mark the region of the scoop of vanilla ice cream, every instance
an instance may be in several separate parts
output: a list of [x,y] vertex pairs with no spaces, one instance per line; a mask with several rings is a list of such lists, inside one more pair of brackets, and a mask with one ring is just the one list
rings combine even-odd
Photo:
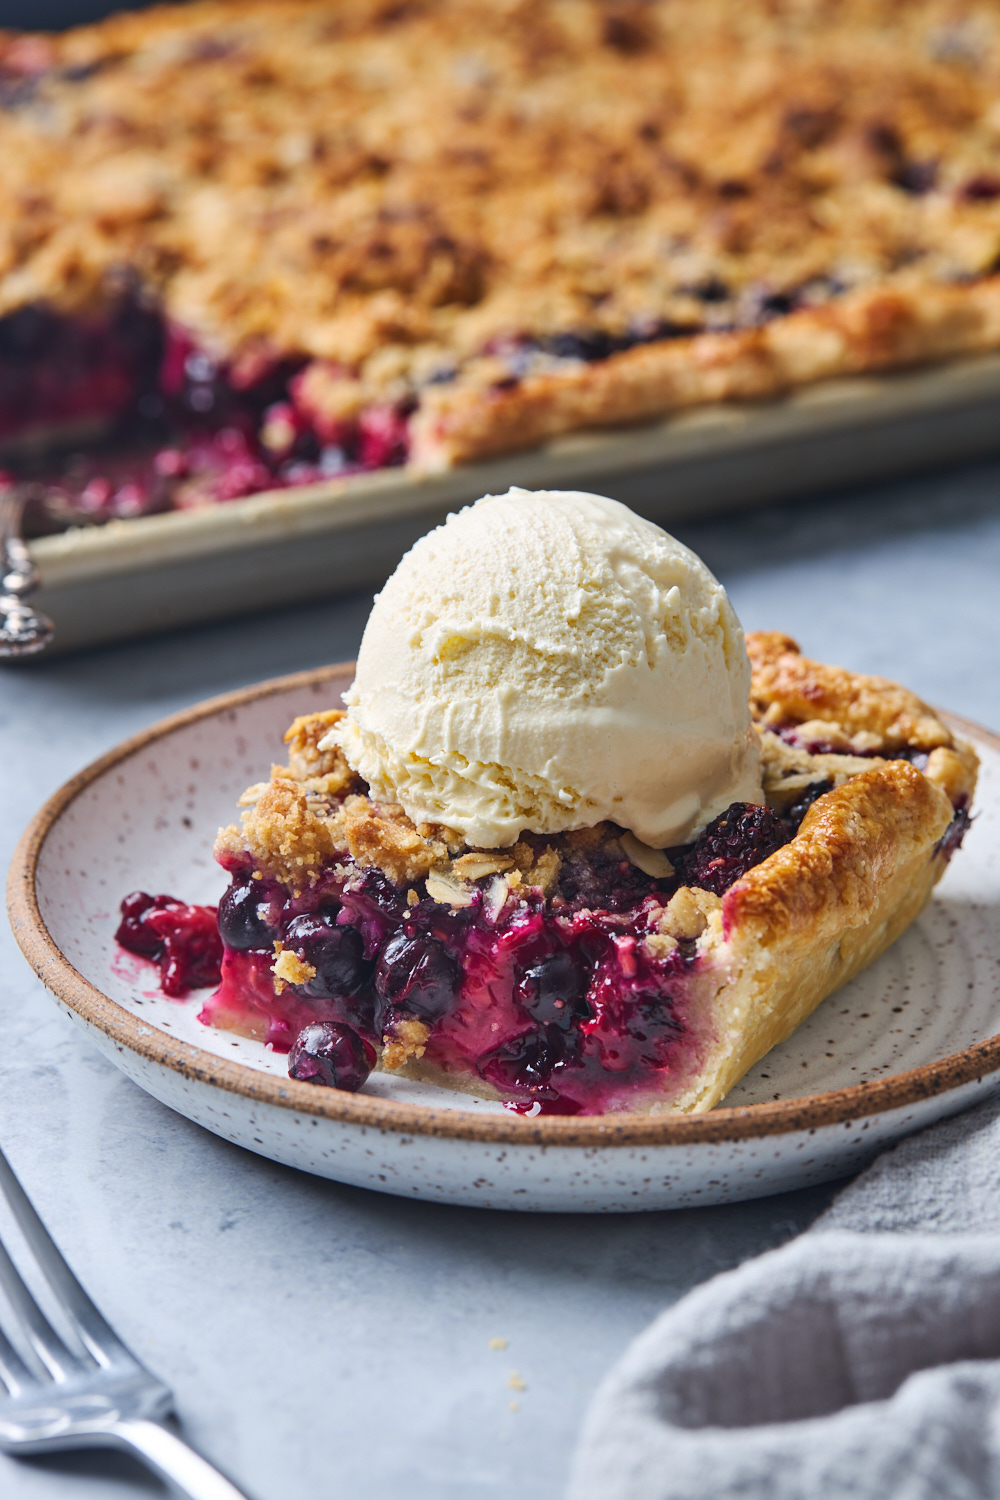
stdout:
[[612,820],[657,849],[688,841],[732,801],[762,802],[758,753],[749,713],[750,671],[742,630],[723,588],[697,556],[661,529],[611,499],[578,492],[531,492],[515,488],[467,507],[416,543],[377,597],[365,631],[346,716],[330,734],[377,799],[399,802],[413,821],[442,823],[460,832],[471,846],[509,847],[524,830],[550,834]]

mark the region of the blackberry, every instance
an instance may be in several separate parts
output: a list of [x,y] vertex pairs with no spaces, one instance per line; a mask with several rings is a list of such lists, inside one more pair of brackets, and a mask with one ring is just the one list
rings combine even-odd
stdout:
[[769,807],[736,802],[707,827],[695,842],[674,859],[682,884],[699,887],[720,896],[738,879],[789,841],[791,836],[787,825]]

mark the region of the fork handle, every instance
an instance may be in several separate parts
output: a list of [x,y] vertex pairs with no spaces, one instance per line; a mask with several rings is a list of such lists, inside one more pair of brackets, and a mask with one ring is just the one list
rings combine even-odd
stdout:
[[118,1420],[113,1427],[114,1434],[122,1445],[136,1456],[187,1500],[248,1500],[247,1495],[227,1479],[168,1428],[153,1420],[138,1418]]

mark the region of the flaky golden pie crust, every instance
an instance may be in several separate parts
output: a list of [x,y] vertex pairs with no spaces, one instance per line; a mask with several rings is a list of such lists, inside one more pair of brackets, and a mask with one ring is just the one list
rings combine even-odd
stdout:
[[58,36],[0,33],[0,315],[40,301],[73,313],[93,308],[133,283],[239,377],[263,357],[305,361],[302,404],[334,422],[387,402],[411,411],[411,463],[428,469],[528,445],[573,428],[636,421],[702,402],[761,397],[834,375],[936,360],[1000,346],[1000,8],[926,0],[367,0],[202,0],[117,17]]
[[[689,1025],[702,1041],[689,1069],[673,1072],[655,1095],[643,1094],[630,1106],[637,1112],[700,1111],[712,1108],[769,1049],[787,1037],[825,997],[870,964],[921,913],[948,861],[942,840],[957,814],[966,814],[975,791],[978,757],[917,696],[893,682],[808,660],[786,634],[757,632],[746,637],[753,671],[751,706],[761,743],[765,797],[782,814],[811,786],[830,784],[808,809],[792,839],[718,895],[684,885],[669,899],[645,941],[653,954],[667,954],[680,942],[694,943],[700,962],[692,987]],[[221,830],[215,848],[221,856],[251,854],[259,872],[302,890],[320,869],[343,859],[378,868],[397,884],[422,881],[432,899],[461,906],[475,882],[488,879],[550,892],[573,845],[598,841],[631,859],[629,837],[610,824],[546,839],[524,838],[510,850],[468,850],[456,833],[437,825],[414,825],[399,807],[373,804],[337,749],[317,749],[339,710],[296,720],[288,733],[289,765],[273,767],[270,781],[248,789],[242,824]],[[386,1041],[380,1064],[462,1091],[499,1097],[478,1077],[444,1073],[422,1059],[425,1028]]]

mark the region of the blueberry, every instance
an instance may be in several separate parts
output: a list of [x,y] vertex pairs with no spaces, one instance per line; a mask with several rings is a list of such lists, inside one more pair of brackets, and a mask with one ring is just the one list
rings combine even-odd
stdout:
[[557,357],[592,362],[605,359],[615,351],[615,342],[609,334],[598,328],[579,332],[567,332],[555,334],[543,342],[543,347]]
[[762,325],[776,318],[785,316],[795,310],[798,305],[798,296],[795,290],[773,291],[757,288],[747,297],[745,311],[747,322],[754,326]]
[[359,1090],[368,1079],[376,1060],[375,1049],[348,1026],[335,1023],[315,1023],[306,1026],[299,1032],[289,1054],[288,1075],[297,1080],[353,1092]]
[[297,915],[286,925],[284,941],[285,946],[295,951],[298,956],[316,969],[316,977],[301,987],[307,995],[319,998],[336,998],[353,994],[361,985],[366,975],[361,935],[350,925],[337,925],[333,916],[324,912]]
[[705,303],[714,304],[729,300],[732,294],[729,285],[717,274],[711,273],[695,284],[679,288],[680,291],[685,292]]
[[378,995],[387,1007],[412,1014],[425,1021],[433,1021],[442,1015],[452,1004],[461,982],[461,972],[458,965],[440,941],[432,937],[398,931],[386,943],[376,964],[375,985]]
[[956,809],[953,819],[935,849],[935,853],[942,855],[946,861],[961,847],[965,834],[973,821],[966,804]]
[[565,1054],[565,1039],[557,1027],[551,1026],[530,1031],[510,1040],[490,1056],[482,1070],[486,1077],[503,1087],[543,1089],[549,1084],[553,1070]]
[[586,1000],[587,978],[570,950],[560,949],[535,964],[524,973],[517,987],[516,995],[524,1009],[540,1024],[553,1026],[563,1031],[569,1030],[578,1020],[588,1018],[592,1012]]
[[932,190],[936,184],[938,173],[938,163],[933,160],[912,160],[902,162],[891,175],[890,180],[893,184],[912,196],[923,196]]
[[818,798],[833,788],[833,783],[827,779],[810,784],[798,799],[790,806],[785,815],[785,819],[794,831],[797,831],[807,811]]
[[233,950],[263,949],[270,948],[279,934],[273,900],[261,882],[247,877],[235,879],[220,901],[219,910],[219,930],[225,944]]

